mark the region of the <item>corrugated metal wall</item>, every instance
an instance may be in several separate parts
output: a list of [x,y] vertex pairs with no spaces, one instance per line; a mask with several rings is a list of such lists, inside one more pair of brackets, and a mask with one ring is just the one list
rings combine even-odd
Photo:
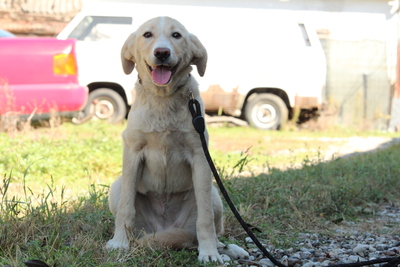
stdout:
[[82,0],[0,0],[0,28],[22,36],[56,36],[75,15],[82,7]]
[[82,7],[82,0],[0,0],[0,11],[20,11],[28,13],[53,14],[64,14],[72,12],[78,10]]
[[368,129],[386,130],[388,126],[391,103],[391,86],[388,80],[386,58],[386,42],[375,40],[347,41],[327,39],[322,41],[327,58],[327,81],[324,96],[325,100],[335,107],[338,118],[337,123],[345,125],[352,125]]

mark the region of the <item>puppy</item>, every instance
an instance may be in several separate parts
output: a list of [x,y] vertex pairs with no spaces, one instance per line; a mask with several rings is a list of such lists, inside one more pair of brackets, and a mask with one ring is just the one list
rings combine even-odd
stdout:
[[[146,22],[127,38],[121,50],[121,59],[124,72],[129,75],[135,67],[138,73],[138,80],[135,86],[136,93],[134,102],[129,113],[127,126],[123,133],[123,164],[122,175],[111,185],[109,200],[110,209],[115,217],[115,235],[105,246],[109,249],[129,249],[129,232],[138,237],[138,242],[142,244],[153,243],[177,249],[198,246],[199,255],[198,259],[203,262],[216,261],[223,263],[218,249],[232,258],[247,258],[249,253],[234,244],[226,247],[218,241],[217,235],[223,233],[223,221],[222,217],[223,207],[219,194],[212,184],[212,175],[203,151],[199,137],[192,124],[192,118],[188,108],[188,103],[191,96],[199,101],[204,112],[204,106],[195,80],[190,74],[192,69],[191,65],[195,65],[200,76],[204,76],[207,60],[207,52],[196,36],[189,33],[181,23],[169,17],[157,17]],[[208,142],[208,134],[206,130],[205,135]]]

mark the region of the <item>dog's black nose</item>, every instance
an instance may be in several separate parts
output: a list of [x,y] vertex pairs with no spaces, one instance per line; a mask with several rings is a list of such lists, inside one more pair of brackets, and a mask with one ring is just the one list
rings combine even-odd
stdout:
[[162,61],[167,60],[165,59],[169,58],[170,54],[170,50],[167,48],[156,48],[154,52],[154,56],[158,59]]

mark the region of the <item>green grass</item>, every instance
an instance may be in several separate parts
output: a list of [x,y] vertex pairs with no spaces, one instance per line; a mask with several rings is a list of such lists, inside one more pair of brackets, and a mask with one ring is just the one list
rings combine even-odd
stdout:
[[[90,123],[79,126],[65,124],[55,129],[39,129],[14,135],[0,134],[0,149],[3,153],[0,159],[0,170],[3,178],[0,184],[0,265],[21,266],[26,260],[39,259],[53,266],[201,266],[197,261],[196,251],[177,251],[136,248],[124,253],[119,251],[107,252],[103,246],[112,237],[114,219],[108,208],[108,187],[120,173],[122,148],[120,135],[125,125],[113,126],[101,123]],[[252,129],[234,128],[210,128],[211,150],[232,199],[247,222],[261,230],[258,236],[279,247],[291,247],[298,232],[318,232],[329,233],[334,221],[360,221],[366,216],[359,207],[376,207],[379,203],[399,202],[400,180],[400,145],[375,152],[327,162],[322,162],[320,153],[329,143],[319,141],[319,137],[350,137],[355,135],[370,136],[399,137],[399,135],[377,133],[337,132],[263,132]],[[226,207],[226,232],[223,239],[235,239],[235,242],[245,247],[243,231]],[[400,232],[399,225],[387,225],[386,231]],[[259,164],[264,165],[262,169],[253,170]],[[294,151],[282,155],[278,151]],[[282,169],[282,164],[290,167]],[[252,148],[244,153],[251,144]]]
[[303,167],[299,169],[289,169],[284,171],[272,168],[268,174],[263,173],[250,178],[236,177],[227,179],[226,183],[230,190],[235,203],[245,203],[252,206],[247,215],[249,220],[258,220],[273,226],[268,218],[268,214],[274,215],[275,219],[281,220],[282,230],[293,224],[297,224],[306,228],[310,226],[310,222],[325,218],[330,221],[342,216],[350,220],[358,215],[356,207],[366,207],[372,203],[394,202],[399,201],[400,178],[400,168],[398,160],[400,153],[400,144],[390,148],[373,153],[345,159],[338,159],[328,162],[304,162]]
[[1,173],[10,173],[12,186],[16,187],[25,183],[35,192],[41,192],[42,187],[54,180],[57,186],[65,185],[67,189],[65,195],[70,196],[86,192],[89,184],[110,184],[121,172],[122,147],[121,134],[124,125],[112,126],[100,123],[91,123],[77,127],[71,124],[64,124],[60,129],[39,129],[11,138],[5,134],[0,134],[0,147],[3,152],[4,157],[0,159],[0,167]]

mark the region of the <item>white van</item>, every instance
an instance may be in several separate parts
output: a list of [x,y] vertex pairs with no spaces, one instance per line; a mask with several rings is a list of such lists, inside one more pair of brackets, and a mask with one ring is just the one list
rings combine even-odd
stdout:
[[208,63],[205,76],[201,78],[196,76],[197,72],[192,72],[198,81],[207,113],[225,114],[246,119],[254,127],[262,129],[278,129],[288,118],[293,108],[306,109],[318,109],[321,105],[322,90],[325,85],[326,67],[326,60],[316,32],[306,24],[298,21],[294,11],[282,11],[248,8],[229,8],[225,7],[131,4],[99,2],[94,5],[85,5],[82,10],[65,28],[58,36],[59,39],[74,38],[78,39],[76,51],[81,83],[89,86],[90,94],[85,113],[95,113],[96,117],[116,122],[124,118],[133,100],[132,92],[137,74],[125,75],[122,70],[119,53],[123,43],[129,34],[134,31],[145,21],[156,16],[170,16],[180,21],[192,33],[196,35],[208,51]]

